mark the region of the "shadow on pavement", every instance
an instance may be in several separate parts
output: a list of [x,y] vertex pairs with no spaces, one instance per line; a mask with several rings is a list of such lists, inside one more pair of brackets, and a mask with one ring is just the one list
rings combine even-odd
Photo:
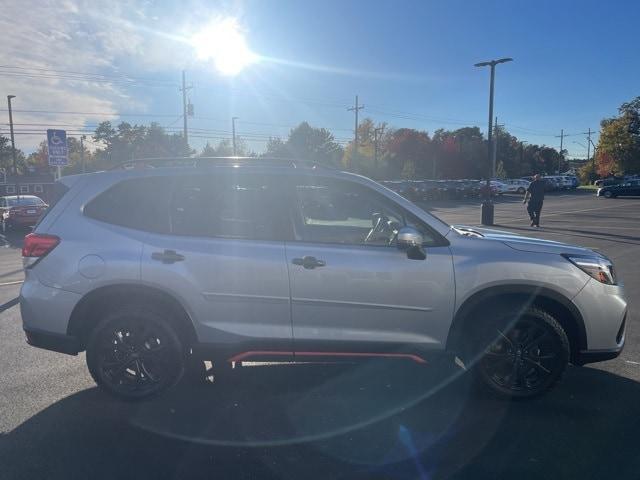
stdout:
[[525,402],[503,402],[478,393],[467,374],[429,395],[428,391],[453,373],[396,364],[371,363],[349,366],[325,365],[298,365],[247,367],[232,372],[224,383],[194,386],[182,385],[154,401],[127,404],[115,401],[95,388],[79,392],[55,403],[0,438],[0,461],[3,479],[28,478],[136,478],[140,479],[223,478],[280,478],[287,479],[368,478],[401,479],[416,478],[608,478],[614,470],[616,479],[636,479],[640,464],[636,441],[639,419],[637,413],[640,383],[591,368],[570,368],[563,382],[547,396]]

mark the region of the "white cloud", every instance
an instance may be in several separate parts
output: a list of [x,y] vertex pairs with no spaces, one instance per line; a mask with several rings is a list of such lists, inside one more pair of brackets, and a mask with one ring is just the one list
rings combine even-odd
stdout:
[[[156,16],[158,6],[148,2],[98,2],[83,0],[11,0],[3,2],[0,30],[4,33],[0,45],[0,55],[3,64],[23,67],[118,75],[123,74],[152,79],[157,72],[178,71],[190,62],[193,54],[179,32],[188,30],[187,24],[181,25],[170,15]],[[7,94],[13,94],[14,120],[15,124],[46,123],[51,127],[62,124],[87,125],[106,119],[85,114],[67,115],[25,113],[18,110],[36,110],[110,113],[138,111],[143,113],[153,101],[155,90],[134,96],[128,87],[119,83],[91,83],[63,78],[45,77],[46,72],[34,70],[13,70],[24,75],[0,75],[0,100]],[[43,134],[16,136],[17,146],[26,151],[32,151],[44,137],[46,125],[42,125]],[[7,134],[8,128],[4,119],[0,124],[0,133]],[[29,72],[33,77],[23,76]],[[15,127],[25,129],[26,125]]]

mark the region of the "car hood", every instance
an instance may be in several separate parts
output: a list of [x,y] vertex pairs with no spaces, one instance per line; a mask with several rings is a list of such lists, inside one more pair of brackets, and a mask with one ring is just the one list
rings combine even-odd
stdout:
[[578,254],[593,253],[592,250],[582,247],[554,241],[524,236],[505,231],[483,228],[456,225],[451,227],[459,234],[475,238],[484,241],[498,241],[513,249],[521,251],[538,253],[567,254]]

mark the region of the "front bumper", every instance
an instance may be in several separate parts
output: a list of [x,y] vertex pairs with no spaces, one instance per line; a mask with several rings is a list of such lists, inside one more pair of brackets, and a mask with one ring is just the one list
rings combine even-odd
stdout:
[[80,350],[77,338],[66,335],[53,333],[35,329],[25,329],[26,340],[29,345],[39,348],[72,355],[77,355]]
[[[623,287],[619,285],[605,285],[591,278],[585,286],[573,299],[573,303],[578,309],[582,317],[585,331],[585,341],[577,355],[587,358],[602,356],[616,356],[615,352],[620,352],[624,344],[627,313],[628,309]],[[589,352],[595,352],[592,356]]]
[[581,351],[577,354],[573,363],[576,365],[580,366],[591,363],[595,363],[614,359],[618,357],[622,351],[623,347],[622,345],[621,347],[609,350],[603,350]]
[[618,345],[614,348],[595,350],[581,350],[575,357],[573,363],[577,365],[584,365],[589,363],[593,363],[610,360],[618,357],[622,351],[624,347],[626,335],[626,328],[627,314],[626,311],[616,336],[616,341]]

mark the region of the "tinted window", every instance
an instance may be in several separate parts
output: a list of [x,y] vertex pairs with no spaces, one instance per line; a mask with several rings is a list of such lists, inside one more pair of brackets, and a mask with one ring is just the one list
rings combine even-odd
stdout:
[[166,177],[147,177],[122,181],[98,196],[84,207],[85,215],[100,221],[135,229],[159,233],[169,233],[168,201],[170,194],[170,179]]
[[224,178],[209,176],[185,177],[176,181],[170,208],[172,233],[181,235],[270,240],[282,239],[284,234],[283,210],[277,206],[277,194],[271,183],[262,178],[255,176],[238,175]]
[[441,238],[419,219],[377,192],[362,186],[348,182],[328,180],[310,182],[300,181],[294,186],[296,206],[295,213],[296,234],[299,240],[314,242],[360,245],[388,246],[394,244],[397,231],[404,226],[411,225],[423,233],[426,245],[435,245]]
[[7,199],[9,206],[39,206],[45,204],[40,198],[34,197],[21,197],[19,198],[11,198]]

